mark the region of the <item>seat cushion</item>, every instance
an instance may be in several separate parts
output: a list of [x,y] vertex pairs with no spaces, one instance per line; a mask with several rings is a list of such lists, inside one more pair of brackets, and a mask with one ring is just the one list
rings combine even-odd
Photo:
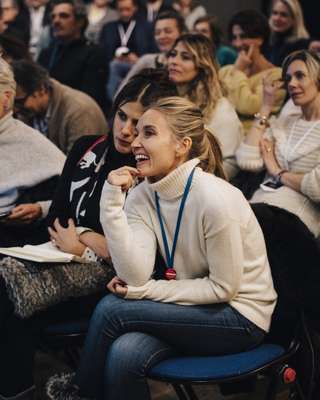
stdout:
[[240,375],[257,369],[274,360],[285,353],[285,349],[278,345],[268,344],[264,344],[252,350],[236,354],[220,356],[196,357],[179,357],[173,358],[160,362],[151,369],[147,375],[151,378],[166,380],[202,381],[226,378]]
[[45,334],[52,335],[67,335],[82,334],[86,334],[89,324],[89,319],[80,319],[82,320],[78,320],[67,322],[62,322],[50,325],[45,329]]

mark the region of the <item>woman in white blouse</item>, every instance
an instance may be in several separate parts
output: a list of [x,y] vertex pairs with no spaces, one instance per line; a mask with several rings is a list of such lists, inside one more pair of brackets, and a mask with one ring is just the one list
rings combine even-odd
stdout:
[[320,61],[317,55],[304,51],[297,51],[287,57],[283,65],[283,78],[290,96],[296,106],[300,107],[301,111],[300,115],[288,115],[282,118],[268,122],[276,91],[281,82],[266,83],[262,108],[256,116],[255,123],[236,153],[238,165],[245,170],[257,171],[266,168],[266,180],[254,194],[251,200],[252,203],[265,203],[283,209],[299,218],[315,236],[319,235],[320,227],[320,164]]
[[[266,170],[265,180],[254,193],[251,201],[253,209],[259,221],[265,236],[270,264],[283,283],[275,288],[284,295],[279,297],[278,309],[286,312],[293,309],[297,301],[311,317],[318,316],[319,260],[320,254],[318,245],[315,239],[320,231],[320,77],[320,61],[317,55],[304,51],[298,51],[288,56],[283,65],[283,79],[292,100],[301,110],[300,114],[287,115],[269,123],[268,120],[277,88],[282,83],[276,82],[265,84],[263,104],[254,124],[236,153],[238,163],[241,168],[253,171]],[[299,288],[298,294],[291,290],[289,282],[290,278],[294,278]]]

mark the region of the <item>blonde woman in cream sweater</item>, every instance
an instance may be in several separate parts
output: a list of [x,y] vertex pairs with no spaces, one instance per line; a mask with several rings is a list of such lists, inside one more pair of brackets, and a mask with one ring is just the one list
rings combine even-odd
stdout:
[[[214,355],[245,351],[259,344],[268,330],[276,300],[262,232],[250,207],[240,192],[221,178],[206,171],[215,171],[218,176],[223,176],[220,151],[213,136],[205,130],[200,110],[188,100],[176,96],[154,103],[138,121],[136,137],[132,145],[138,168],[124,167],[111,172],[104,187],[101,202],[101,220],[117,275],[107,286],[113,294],[107,296],[100,302],[93,315],[80,366],[72,382],[80,397],[111,400],[131,398],[142,400],[151,399],[145,375],[154,364],[175,354]],[[160,280],[154,280],[154,264],[157,247],[166,261],[167,268]],[[148,178],[130,192],[123,210],[126,194],[138,176]],[[181,213],[183,219],[176,218]]]

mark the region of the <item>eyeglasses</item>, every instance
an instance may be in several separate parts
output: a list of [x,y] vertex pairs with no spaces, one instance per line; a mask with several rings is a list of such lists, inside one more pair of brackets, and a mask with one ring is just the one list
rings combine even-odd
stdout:
[[23,107],[27,99],[30,95],[29,93],[28,93],[23,96],[19,97],[15,97],[15,98],[14,102],[15,106],[19,107]]

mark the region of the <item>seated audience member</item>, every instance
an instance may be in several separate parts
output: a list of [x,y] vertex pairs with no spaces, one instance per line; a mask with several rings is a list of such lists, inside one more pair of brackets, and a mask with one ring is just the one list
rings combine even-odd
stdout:
[[76,140],[80,137],[86,135],[106,134],[108,131],[108,126],[105,117],[97,103],[90,97],[84,93],[64,85],[55,80],[50,78],[47,71],[39,65],[31,61],[20,60],[13,63],[13,67],[17,88],[15,104],[17,115],[24,119],[32,126],[41,132],[60,148],[64,153],[68,153]]
[[101,30],[103,26],[109,22],[116,20],[119,18],[118,12],[114,8],[110,6],[110,0],[94,0],[87,5],[88,18],[88,26],[86,30],[85,34],[88,39],[94,43],[98,44]]
[[16,86],[13,74],[8,64],[0,58],[0,155],[0,247],[24,245],[27,240],[31,243],[38,240],[43,241],[42,235],[45,234],[45,225],[42,220],[47,214],[57,181],[62,169],[65,158],[61,151],[38,132],[12,117],[12,112]]
[[[263,80],[267,78],[274,81],[281,79],[281,68],[276,67],[267,60],[264,55],[264,50],[268,43],[270,32],[267,19],[257,11],[253,10],[245,10],[234,15],[229,24],[229,35],[231,43],[238,51],[238,56],[234,65],[230,65],[220,69],[219,74],[220,79],[226,89],[228,98],[234,106],[244,126],[245,132],[247,132],[253,121],[255,115],[261,109],[263,88]],[[279,90],[277,99],[272,110],[273,113],[277,113],[282,105],[285,94],[284,90]]]
[[130,70],[125,78],[121,83],[121,87],[133,76],[140,72],[143,68],[162,68],[167,65],[167,54],[174,44],[177,38],[186,30],[185,27],[183,17],[175,11],[166,11],[159,14],[155,20],[154,33],[154,39],[157,46],[160,51],[159,53],[146,54],[138,59],[138,60]]
[[86,93],[96,100],[103,110],[105,106],[105,98],[104,83],[106,80],[106,70],[102,51],[98,46],[88,43],[84,36],[85,31],[88,23],[86,9],[81,0],[52,0],[51,26],[54,39],[49,47],[41,52],[38,59],[39,63],[47,69],[51,77],[57,80],[61,83]]
[[[255,209],[261,216],[259,221],[267,237],[271,237],[269,257],[271,265],[275,265],[279,272],[286,266],[290,266],[290,270],[295,274],[301,269],[302,265],[306,265],[304,278],[307,280],[310,274],[319,269],[319,250],[314,239],[320,232],[320,119],[320,94],[319,90],[320,72],[320,61],[317,56],[305,51],[298,51],[288,56],[285,60],[283,66],[283,78],[293,103],[301,109],[300,115],[294,114],[281,116],[276,120],[268,122],[276,97],[276,84],[265,84],[262,106],[250,131],[236,153],[238,163],[241,169],[253,171],[266,170],[265,180],[254,193],[250,201]],[[318,281],[313,282],[309,280],[309,287],[301,280],[301,289],[304,293],[306,303],[310,309],[318,309],[318,301],[310,300],[318,290],[314,285],[319,285]]]
[[139,15],[140,15],[150,23],[153,24],[155,20],[159,14],[165,11],[174,11],[173,2],[173,0],[145,0],[142,4],[141,8],[139,11]]
[[270,47],[266,57],[275,65],[280,66],[286,56],[296,48],[298,50],[299,45],[302,46],[306,39],[309,39],[309,34],[305,26],[304,21],[303,14],[299,0],[275,0],[273,3],[269,20],[271,31],[271,38]]
[[1,56],[4,60],[10,64],[15,60],[26,59],[31,59],[31,56],[28,50],[28,46],[22,41],[17,38],[9,33],[5,32],[0,34],[0,48]]
[[186,26],[188,30],[192,30],[194,26],[196,20],[200,18],[205,16],[207,13],[205,7],[199,4],[200,3],[196,0],[176,0],[173,4],[173,6],[183,17],[185,21]]
[[0,7],[1,5],[1,17],[2,27],[3,31],[13,35],[23,42],[28,45],[30,38],[30,33],[28,21],[29,21],[27,8],[23,0],[1,0]]
[[33,59],[37,59],[39,55],[41,50],[49,45],[50,39],[50,4],[48,0],[24,0],[27,7],[28,17],[28,21],[30,34],[29,49],[33,57]]
[[196,20],[196,21],[193,27],[194,31],[207,37],[213,42],[215,50],[215,55],[220,67],[234,63],[237,57],[237,53],[234,49],[229,46],[224,45],[222,42],[222,33],[220,29],[217,24],[217,19],[213,16],[205,16]]
[[[118,400],[123,399],[150,400],[150,394],[146,377],[150,368],[159,362],[175,355],[222,355],[248,350],[260,344],[269,328],[276,300],[262,231],[250,207],[239,191],[218,176],[223,176],[221,151],[213,136],[205,128],[200,109],[187,99],[172,97],[153,103],[138,121],[136,137],[131,145],[138,164],[135,168],[123,167],[109,173],[101,196],[101,221],[117,275],[107,286],[112,293],[100,301],[93,315],[79,368],[69,384],[79,398]],[[51,378],[48,387],[49,399],[68,399],[69,389],[57,378]],[[166,259],[166,269],[161,279],[154,280],[154,264],[157,248]],[[133,184],[137,176],[147,178],[130,192],[123,210],[126,192]],[[183,212],[180,226],[176,226],[177,211]],[[173,235],[177,235],[177,246],[171,251]]]
[[105,63],[110,64],[109,69],[109,80],[107,86],[107,96],[111,101],[121,81],[127,74],[131,67],[137,62],[138,58],[144,54],[151,52],[153,48],[152,28],[150,24],[138,16],[138,0],[117,0],[116,4],[120,19],[106,24],[102,29],[100,37],[100,43],[104,50]]
[[144,71],[141,75],[137,75],[124,87],[115,100],[112,116],[113,120],[113,134],[108,136],[89,136],[79,139],[68,156],[48,217],[49,232],[53,243],[61,250],[86,258],[90,263],[55,264],[54,268],[38,268],[31,262],[26,262],[9,257],[0,261],[0,364],[1,368],[0,399],[10,399],[15,398],[32,399],[34,381],[32,373],[33,359],[41,330],[49,324],[80,318],[89,318],[95,304],[106,292],[106,284],[114,274],[110,262],[105,262],[109,257],[106,241],[100,224],[99,205],[102,190],[106,177],[110,171],[126,166],[135,166],[136,162],[131,152],[131,144],[135,137],[135,126],[146,105],[161,97],[175,94],[176,90],[164,73]]
[[228,178],[230,179],[238,172],[234,155],[242,139],[242,127],[239,119],[231,103],[223,96],[218,77],[213,51],[212,42],[204,36],[199,34],[184,34],[177,39],[172,49],[168,55],[168,64],[169,78],[176,83],[178,89],[179,95],[187,98],[194,102],[203,112],[206,124],[212,132],[218,139],[221,144],[223,159],[223,164]]

